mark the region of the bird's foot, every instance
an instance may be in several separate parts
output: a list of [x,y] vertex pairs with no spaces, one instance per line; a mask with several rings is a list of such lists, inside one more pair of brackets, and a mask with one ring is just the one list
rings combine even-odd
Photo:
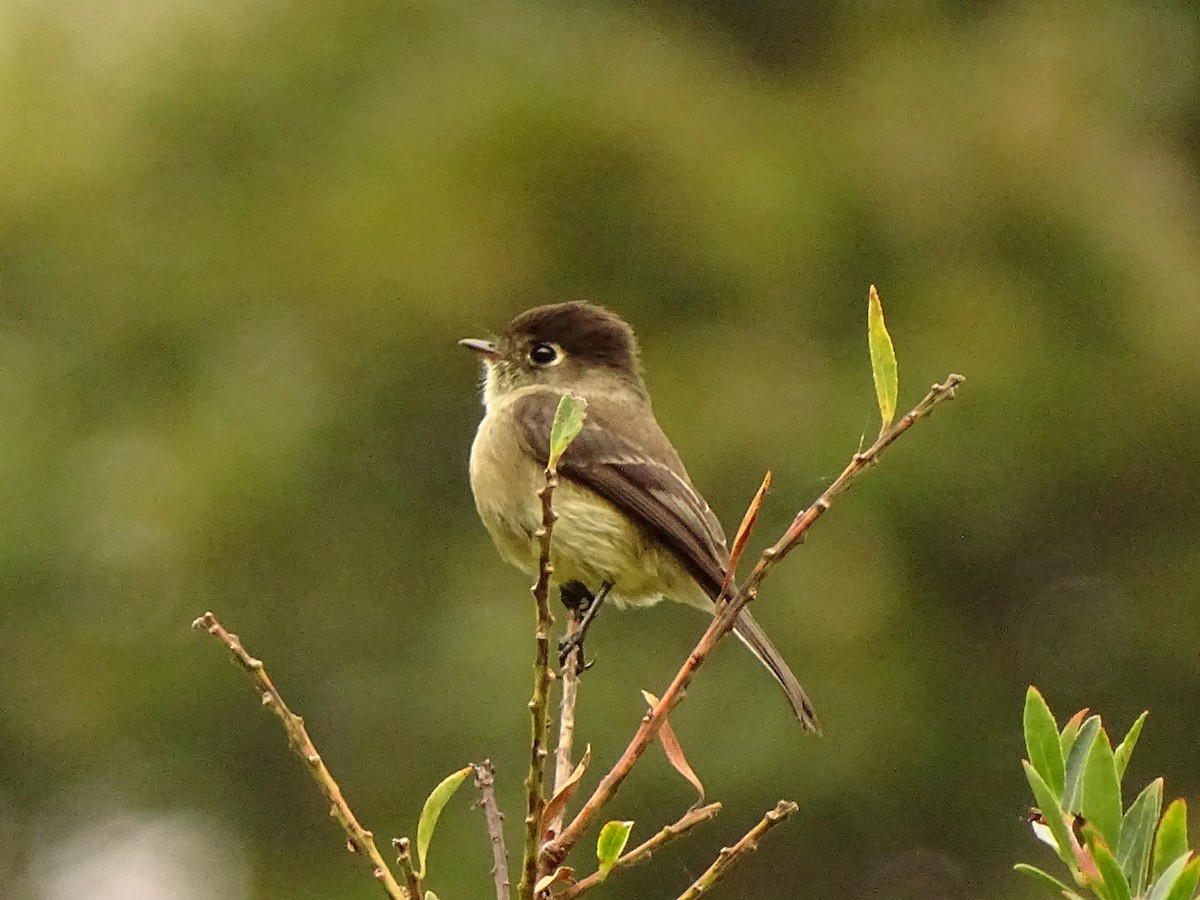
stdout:
[[584,652],[584,639],[604,600],[612,586],[610,582],[605,582],[599,593],[593,594],[582,582],[570,581],[560,587],[560,600],[569,611],[573,622],[577,623],[575,630],[563,638],[558,645],[560,667],[565,666],[572,655],[576,654],[577,672],[582,672],[591,668],[596,659],[586,662]]

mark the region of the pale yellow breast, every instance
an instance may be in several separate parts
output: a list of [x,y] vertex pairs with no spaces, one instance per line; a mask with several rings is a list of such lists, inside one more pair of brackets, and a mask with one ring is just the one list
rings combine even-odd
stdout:
[[[655,603],[664,596],[707,609],[710,602],[669,551],[663,549],[617,507],[594,492],[563,477],[552,499],[558,518],[553,531],[552,556],[555,584],[578,580],[595,591],[605,582],[614,583],[611,599],[618,605]],[[510,418],[512,406],[519,394],[493,401],[477,432],[470,456],[470,479],[479,515],[502,556],[511,564],[532,575],[536,573],[539,551],[536,531],[541,523],[541,505],[536,493],[544,484],[544,469],[523,451]]]

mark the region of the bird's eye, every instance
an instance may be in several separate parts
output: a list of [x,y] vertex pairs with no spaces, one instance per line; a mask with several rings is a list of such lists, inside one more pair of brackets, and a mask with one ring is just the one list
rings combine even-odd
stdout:
[[543,366],[549,365],[557,361],[559,357],[559,352],[552,344],[540,342],[534,344],[530,350],[528,359],[536,365]]

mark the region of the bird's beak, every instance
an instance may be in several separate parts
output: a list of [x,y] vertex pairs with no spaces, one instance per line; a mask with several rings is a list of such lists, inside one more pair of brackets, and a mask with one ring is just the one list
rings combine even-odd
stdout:
[[466,347],[473,351],[485,360],[490,360],[496,358],[500,355],[495,343],[486,340],[469,338],[458,341],[459,345]]

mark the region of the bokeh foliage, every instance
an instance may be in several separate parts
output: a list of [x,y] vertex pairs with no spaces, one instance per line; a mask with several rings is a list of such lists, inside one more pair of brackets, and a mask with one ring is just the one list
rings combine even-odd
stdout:
[[[793,896],[993,899],[1031,896],[1008,867],[1027,850],[1020,714],[1025,685],[1034,681],[1065,708],[1094,705],[1118,722],[1151,708],[1158,739],[1134,762],[1194,797],[1200,581],[1200,16],[1191,2],[810,4],[671,2],[158,3],[18,0],[0,9],[0,492],[0,573],[0,895],[89,896],[74,868],[106,836],[206,875],[202,889],[175,878],[171,898],[374,897],[375,889],[347,859],[304,773],[230,665],[186,625],[210,606],[266,660],[364,820],[383,837],[412,830],[421,800],[446,771],[491,755],[511,824],[517,824],[532,615],[525,578],[503,567],[475,518],[464,472],[477,410],[474,362],[453,341],[489,331],[532,303],[581,295],[613,306],[637,326],[658,414],[727,527],[735,522],[768,466],[777,475],[758,530],[772,536],[837,472],[876,420],[862,322],[868,283],[880,285],[911,400],[952,369],[970,377],[961,400],[923,426],[829,516],[765,591],[755,611],[815,697],[828,736],[806,740],[753,660],[736,648],[722,653],[672,721],[695,767],[727,810],[692,840],[604,887],[610,897],[669,896],[783,795],[802,809],[744,869],[745,900]],[[659,689],[704,623],[674,607],[603,618],[580,711],[597,765],[613,758],[642,710],[639,688]],[[480,813],[449,807],[438,829],[442,897],[478,897],[490,863]],[[675,817],[691,800],[665,761],[647,761],[611,814],[648,824]],[[208,836],[199,863],[162,835]]]

